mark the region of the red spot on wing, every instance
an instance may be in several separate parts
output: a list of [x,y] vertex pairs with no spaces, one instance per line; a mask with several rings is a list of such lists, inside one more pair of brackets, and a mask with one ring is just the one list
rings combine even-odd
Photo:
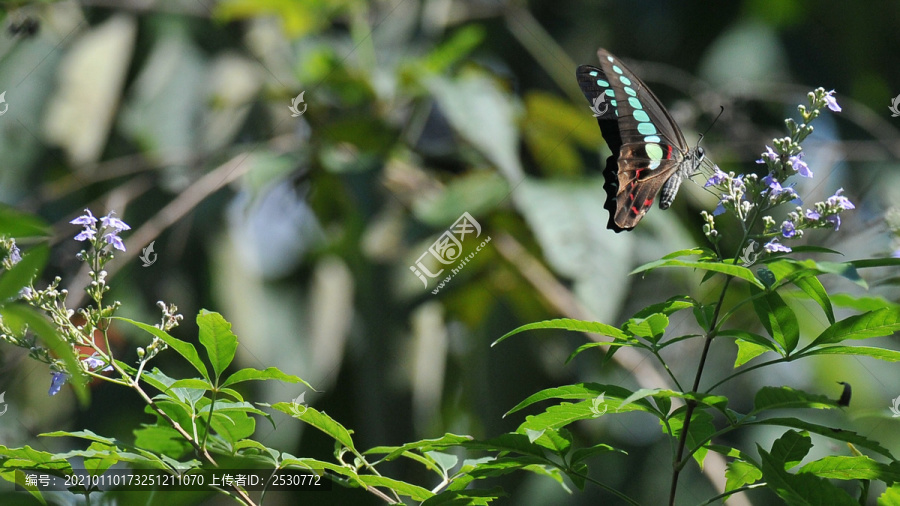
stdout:
[[667,150],[666,159],[671,159],[671,157],[673,149],[671,145],[667,145]]
[[631,206],[631,210],[634,215],[638,215],[639,213],[638,209],[634,206]]
[[644,202],[643,206],[646,207],[651,206],[653,202],[653,201],[652,197],[651,199],[646,199]]
[[645,169],[637,169],[635,172],[635,178],[638,179],[640,178],[641,172]]

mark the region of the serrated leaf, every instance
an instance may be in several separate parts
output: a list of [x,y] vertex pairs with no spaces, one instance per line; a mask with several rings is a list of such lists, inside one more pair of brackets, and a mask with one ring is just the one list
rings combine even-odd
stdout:
[[772,490],[790,506],[798,505],[835,506],[859,506],[845,491],[836,487],[826,480],[809,474],[794,475],[784,470],[781,464],[757,445],[762,459],[762,472],[768,488]]
[[639,319],[633,319],[626,322],[623,326],[624,330],[636,336],[643,337],[654,343],[658,342],[665,332],[669,324],[669,317],[662,313],[656,313],[645,318]]
[[492,347],[513,335],[529,330],[540,329],[552,329],[576,331],[604,335],[616,338],[625,338],[627,335],[617,328],[603,323],[564,318],[549,320],[527,324],[508,332],[491,344]]
[[791,430],[784,434],[773,443],[770,455],[776,461],[782,464],[785,470],[789,470],[799,464],[808,453],[812,446],[812,441],[808,434]]
[[850,339],[865,339],[890,335],[900,329],[900,308],[884,308],[857,315],[838,321],[827,328],[816,338],[810,346],[835,343]]
[[878,506],[900,506],[900,484],[894,484],[894,485],[886,489],[884,493],[879,497],[877,502]]
[[780,426],[792,428],[817,434],[833,439],[850,443],[854,445],[869,449],[891,459],[894,459],[890,452],[876,441],[870,440],[852,431],[841,429],[827,427],[794,418],[771,418],[769,419],[745,422],[744,425],[763,425]]
[[762,472],[755,466],[748,462],[740,460],[735,460],[728,463],[725,474],[726,480],[725,492],[738,489],[746,485],[756,483],[762,476]]
[[234,357],[237,347],[237,338],[231,330],[231,324],[218,313],[212,312],[202,309],[198,314],[196,320],[199,330],[199,340],[206,350],[215,374],[215,384],[218,384],[220,376],[231,363]]
[[459,445],[463,443],[472,441],[472,436],[458,435],[448,433],[441,437],[433,439],[426,439],[409,443],[399,446],[377,446],[365,451],[364,455],[372,455],[387,454],[381,460],[387,461],[392,460],[404,453],[411,450],[419,450],[423,452],[446,448]]
[[652,270],[663,267],[683,267],[718,272],[744,280],[761,289],[766,288],[756,277],[753,272],[745,267],[741,266],[717,262],[687,261],[672,259],[653,261],[643,265],[633,270],[630,274],[635,274]]
[[900,482],[900,469],[876,461],[866,456],[828,456],[805,465],[797,472],[814,474],[823,478],[846,480],[879,480],[887,483]]
[[114,317],[114,319],[129,323],[157,337],[182,356],[209,382],[211,382],[208,371],[206,366],[200,358],[193,344],[183,341],[172,336],[159,328],[126,318],[120,317]]
[[500,487],[496,487],[488,490],[480,489],[456,490],[447,490],[421,503],[421,506],[482,506],[490,504],[494,500],[507,495]]
[[[505,413],[504,417],[516,412],[534,403],[550,399],[560,399],[579,400],[594,399],[601,395],[605,395],[607,404],[612,408],[618,408],[622,399],[626,398],[631,395],[631,391],[616,385],[606,385],[594,383],[579,383],[546,389],[533,394]],[[640,405],[628,410],[639,409],[646,411],[652,411],[648,403],[640,403]]]
[[693,307],[697,304],[691,297],[684,295],[671,297],[664,302],[649,305],[634,314],[631,319],[638,319],[645,318],[657,313],[661,313],[669,317],[676,312],[685,309],[689,309]]
[[[688,430],[687,439],[687,447],[691,449],[698,449],[691,455],[702,469],[704,460],[709,450],[705,447],[696,448],[703,442],[706,441],[714,434],[716,430],[713,424],[713,415],[705,409],[695,409],[691,417],[691,422]],[[679,438],[684,425],[684,417],[686,413],[685,407],[680,407],[669,419],[669,425],[674,433],[672,435]]]
[[314,407],[308,406],[302,414],[298,415],[295,411],[292,403],[287,403],[282,402],[271,405],[271,407],[292,416],[318,429],[333,438],[341,444],[356,453],[354,444],[349,431],[342,425],[323,412],[318,411]]
[[593,446],[585,448],[580,448],[573,451],[570,460],[570,465],[574,464],[595,456],[612,452],[616,452],[627,455],[627,452],[621,449],[616,448],[606,444],[598,444]]
[[753,413],[758,413],[767,410],[775,409],[798,408],[806,408],[829,409],[838,407],[837,402],[822,395],[808,393],[788,387],[785,386],[781,387],[764,387],[759,390],[755,396]]

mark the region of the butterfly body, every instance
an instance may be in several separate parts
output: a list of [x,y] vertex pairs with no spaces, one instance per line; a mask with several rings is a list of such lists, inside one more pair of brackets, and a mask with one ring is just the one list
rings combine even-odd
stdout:
[[680,129],[657,98],[635,74],[606,50],[599,49],[600,67],[584,65],[578,67],[576,74],[579,84],[601,129],[602,134],[612,152],[604,170],[607,199],[604,206],[610,213],[607,227],[617,232],[633,229],[651,207],[658,194],[660,194],[659,207],[666,210],[673,202],[681,183],[695,173],[704,159],[703,148],[689,146]]

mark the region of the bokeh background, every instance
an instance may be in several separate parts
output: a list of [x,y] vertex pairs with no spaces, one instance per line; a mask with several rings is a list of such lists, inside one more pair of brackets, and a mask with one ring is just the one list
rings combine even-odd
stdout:
[[[678,270],[630,277],[632,268],[677,249],[705,244],[698,212],[715,207],[716,197],[687,182],[670,211],[652,210],[632,233],[607,232],[600,170],[609,153],[573,76],[578,63],[596,64],[596,49],[603,46],[630,64],[666,105],[693,145],[723,107],[725,111],[703,140],[708,155],[726,171],[760,171],[754,162],[813,87],[833,88],[844,112],[823,114],[805,148],[814,179],[798,181],[796,189],[811,204],[842,187],[858,209],[846,214],[840,231],[810,233],[797,243],[840,249],[848,259],[888,255],[897,248],[884,217],[900,200],[900,122],[887,108],[900,92],[900,3],[760,0],[734,2],[423,0],[87,0],[83,1],[4,2],[0,54],[0,87],[9,109],[0,118],[0,200],[54,223],[54,253],[43,282],[62,275],[74,308],[87,280],[70,220],[89,207],[98,217],[113,209],[134,229],[125,235],[128,251],[111,263],[111,297],[123,301],[122,316],[157,322],[156,300],[176,303],[186,319],[174,335],[195,341],[194,315],[202,308],[219,311],[235,325],[239,367],[278,367],[315,385],[304,399],[355,431],[357,446],[393,445],[452,432],[486,438],[514,429],[530,411],[502,417],[509,408],[540,388],[580,381],[615,383],[631,388],[660,386],[658,366],[641,357],[606,363],[588,352],[566,365],[566,357],[587,337],[547,331],[524,334],[492,348],[489,343],[521,324],[563,315],[617,324],[647,304],[685,293],[708,301],[721,285]],[[85,429],[127,441],[147,416],[138,397],[113,385],[95,384],[90,408],[80,411],[69,388],[49,398],[50,373],[18,349],[0,348],[0,385],[10,409],[0,420],[0,444],[63,451],[78,442],[35,437],[43,431]],[[899,452],[898,424],[887,408],[900,391],[896,365],[844,357],[783,366],[724,385],[734,410],[747,410],[759,385],[785,385],[838,397],[842,380],[854,386],[852,406],[840,413],[801,415],[860,432]],[[656,421],[643,414],[606,416],[572,428],[582,441],[604,441],[629,451],[594,461],[591,475],[649,505],[667,496],[672,456]],[[465,211],[475,218],[491,241],[435,296],[408,268]],[[613,504],[614,498],[594,487],[570,495],[550,480],[517,473],[496,481],[510,493],[502,505]],[[257,439],[294,454],[331,459],[331,441],[276,412],[277,431],[261,419]],[[363,491],[336,488],[331,494],[271,496],[266,504],[379,504]],[[710,478],[691,465],[682,476],[680,502],[695,504],[716,494]],[[695,339],[668,351],[673,371],[690,384],[701,342]],[[732,342],[714,342],[705,385],[730,373],[736,351]],[[867,271],[871,296],[899,299],[891,271]],[[807,337],[827,324],[807,300],[791,299]],[[728,441],[754,454],[756,442],[767,448],[782,430],[734,434]],[[246,392],[265,402],[289,401],[304,391],[289,384]],[[113,345],[127,361],[148,338],[121,327]],[[385,472],[430,488],[437,484],[420,469],[397,462]],[[671,336],[698,332],[689,313],[674,315]],[[226,503],[224,499],[168,494],[167,504]],[[863,289],[845,280],[826,279],[829,289],[859,296]],[[846,447],[816,439],[812,456],[848,452]],[[163,370],[189,372],[172,352],[156,359]],[[754,491],[733,504],[770,504],[773,497]],[[159,259],[145,268],[137,256],[152,241]],[[289,106],[302,91],[302,116],[292,118]]]

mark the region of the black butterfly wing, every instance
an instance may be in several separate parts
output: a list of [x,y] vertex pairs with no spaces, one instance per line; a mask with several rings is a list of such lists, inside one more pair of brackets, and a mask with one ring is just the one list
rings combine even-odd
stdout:
[[656,97],[634,73],[604,49],[598,50],[600,68],[582,64],[575,72],[580,86],[591,106],[603,136],[612,151],[612,156],[608,158],[604,173],[607,197],[604,207],[611,213],[607,227],[617,232],[632,229],[649,209],[664,183],[678,170],[689,149],[680,129]]

